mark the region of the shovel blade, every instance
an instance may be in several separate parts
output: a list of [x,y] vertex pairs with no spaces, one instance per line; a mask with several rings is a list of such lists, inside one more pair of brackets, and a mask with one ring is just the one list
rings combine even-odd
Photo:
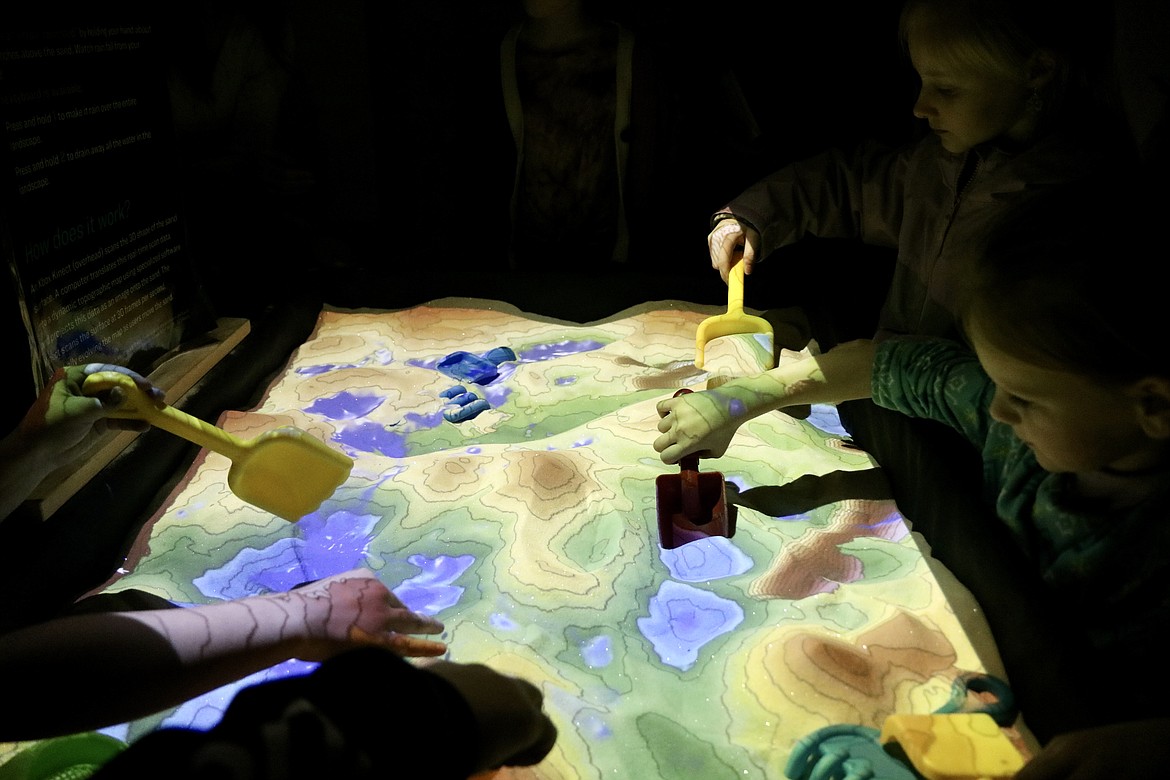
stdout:
[[735,513],[729,512],[725,497],[725,480],[721,472],[697,472],[698,501],[697,513],[693,506],[689,509],[684,494],[683,474],[663,474],[656,477],[657,515],[661,546],[665,549],[673,549],[689,542],[713,536],[733,537],[735,530]]
[[131,377],[117,371],[103,371],[88,375],[83,384],[82,391],[91,396],[117,387],[122,393],[121,405],[111,414],[117,417],[143,420],[229,458],[232,464],[228,476],[228,484],[233,493],[243,500],[292,522],[317,509],[347,478],[353,466],[353,460],[293,425],[277,428],[246,441],[146,394]]
[[744,263],[738,262],[730,270],[727,277],[728,291],[728,308],[727,313],[707,318],[699,324],[696,334],[696,357],[694,363],[697,368],[703,368],[705,347],[712,339],[738,334],[746,334],[761,333],[773,337],[773,328],[770,322],[762,317],[746,314],[743,309]]
[[764,334],[772,338],[773,332],[772,324],[762,317],[740,313],[718,315],[705,319],[700,323],[696,332],[696,355],[694,363],[697,368],[703,368],[705,359],[705,346],[715,339],[733,335],[748,334]]
[[267,432],[246,443],[244,455],[233,458],[227,483],[234,494],[245,501],[286,520],[293,522],[314,511],[348,478],[353,466],[352,459],[304,431],[295,427],[285,426]]

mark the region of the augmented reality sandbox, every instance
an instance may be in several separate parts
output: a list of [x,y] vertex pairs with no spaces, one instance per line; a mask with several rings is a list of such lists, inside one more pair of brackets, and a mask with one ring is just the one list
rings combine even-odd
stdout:
[[[825,503],[785,516],[771,516],[736,498],[812,475],[871,470],[873,460],[848,444],[831,407],[815,407],[805,420],[774,411],[743,425],[723,458],[701,460],[700,469],[722,473],[736,520],[733,536],[712,535],[667,550],[660,543],[655,479],[680,472],[655,453],[657,402],[685,386],[700,391],[714,374],[711,344],[705,370],[694,367],[696,328],[716,309],[674,301],[654,301],[592,324],[576,324],[530,315],[495,301],[448,299],[397,311],[322,310],[312,336],[293,354],[254,410],[224,414],[220,426],[243,439],[283,425],[295,425],[355,460],[349,478],[315,511],[292,523],[242,501],[227,486],[228,459],[204,450],[139,537],[121,574],[105,590],[143,589],[182,604],[206,603],[288,588],[361,565],[369,567],[410,606],[444,621],[450,660],[485,663],[538,684],[560,733],[556,747],[542,764],[506,775],[545,778],[768,778],[777,777],[797,739],[835,722],[879,727],[890,713],[930,713],[947,699],[955,676],[985,667],[895,505],[889,499],[830,494]],[[128,741],[160,725],[212,725],[238,686],[231,686],[151,718],[106,731]],[[469,382],[439,370],[439,363],[457,351],[484,358],[497,369]],[[771,346],[751,337],[730,337],[734,362],[747,371]],[[302,672],[311,666],[294,660],[243,682]]]

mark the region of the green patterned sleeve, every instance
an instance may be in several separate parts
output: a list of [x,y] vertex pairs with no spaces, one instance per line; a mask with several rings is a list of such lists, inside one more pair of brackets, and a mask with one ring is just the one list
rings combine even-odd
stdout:
[[880,406],[900,412],[911,417],[935,420],[953,428],[980,447],[985,443],[992,420],[988,411],[995,389],[972,351],[961,344],[938,338],[902,336],[885,340],[877,346],[872,379],[872,399]]

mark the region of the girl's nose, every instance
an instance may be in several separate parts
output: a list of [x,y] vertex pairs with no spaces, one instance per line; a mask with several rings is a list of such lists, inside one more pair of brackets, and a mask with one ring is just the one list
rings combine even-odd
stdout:
[[989,413],[994,420],[1010,425],[1019,419],[1018,418],[1011,406],[1004,398],[1003,394],[997,390],[994,395],[991,403],[989,407]]
[[921,119],[926,119],[933,115],[934,111],[927,100],[924,98],[922,89],[920,90],[912,109],[914,117]]

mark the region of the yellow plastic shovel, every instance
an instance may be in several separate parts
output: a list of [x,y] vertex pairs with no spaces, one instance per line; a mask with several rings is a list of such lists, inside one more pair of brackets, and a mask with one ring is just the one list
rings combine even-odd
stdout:
[[728,278],[728,313],[707,318],[699,324],[696,335],[696,354],[694,365],[698,368],[703,368],[705,347],[712,339],[737,334],[766,334],[773,337],[773,326],[762,317],[745,314],[743,310],[743,289],[744,279],[743,262],[737,262],[730,271]]
[[242,440],[218,428],[160,401],[155,401],[140,389],[131,377],[113,370],[89,374],[82,387],[84,393],[91,396],[118,386],[125,398],[112,417],[140,419],[229,458],[232,462],[228,475],[228,486],[242,500],[292,522],[315,510],[347,479],[353,466],[352,459],[304,431],[293,426],[285,426],[268,431],[250,440]]

